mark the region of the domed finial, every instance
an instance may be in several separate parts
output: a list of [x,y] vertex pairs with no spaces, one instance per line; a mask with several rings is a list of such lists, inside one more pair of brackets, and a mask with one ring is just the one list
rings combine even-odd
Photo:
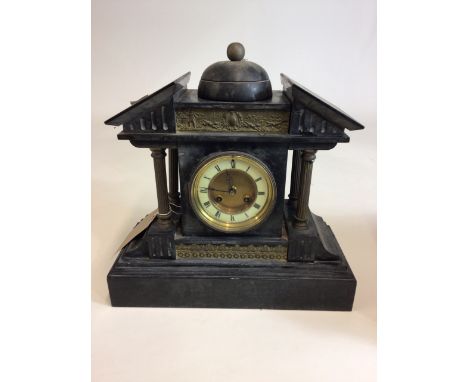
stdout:
[[227,54],[228,58],[232,61],[240,61],[244,58],[245,50],[244,46],[240,43],[236,42],[232,42],[227,48]]

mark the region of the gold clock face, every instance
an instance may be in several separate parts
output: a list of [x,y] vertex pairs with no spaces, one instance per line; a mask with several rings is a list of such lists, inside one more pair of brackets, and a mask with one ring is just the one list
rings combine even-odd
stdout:
[[237,152],[224,152],[211,157],[202,163],[195,173],[191,185],[191,204],[198,217],[206,224],[216,230],[224,232],[241,232],[251,229],[264,221],[273,208],[276,198],[276,187],[274,179],[266,165],[252,156]]

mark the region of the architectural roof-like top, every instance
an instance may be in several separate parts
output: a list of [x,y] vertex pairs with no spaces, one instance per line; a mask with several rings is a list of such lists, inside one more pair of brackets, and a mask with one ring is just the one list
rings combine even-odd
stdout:
[[114,116],[105,121],[105,124],[109,125],[118,126],[131,121],[131,120],[141,117],[141,115],[152,111],[157,107],[165,103],[176,93],[181,90],[186,88],[190,77],[191,72],[187,72],[169,84],[149,95],[144,96],[130,106]]
[[327,101],[283,74],[281,74],[281,81],[283,85],[283,90],[288,98],[293,102],[314,112],[320,115],[325,119],[335,124],[340,127],[350,130],[355,130],[364,129],[364,126],[355,120],[339,108],[328,101]]
[[[123,125],[123,130],[119,135],[119,139],[129,139],[134,144],[148,145],[164,142],[172,144],[193,140],[205,141],[209,139],[222,141],[229,140],[240,141],[288,142],[291,147],[298,148],[321,144],[325,147],[331,147],[339,142],[348,142],[349,138],[344,131],[363,129],[362,125],[343,111],[285,75],[281,74],[283,90],[272,91],[269,77],[265,70],[255,63],[243,60],[244,48],[240,43],[234,43],[228,46],[228,56],[231,60],[216,63],[208,67],[203,74],[198,89],[186,89],[191,74],[188,72],[162,88],[133,102],[129,107],[107,120],[106,124],[116,126]],[[234,126],[226,125],[227,121],[236,122]],[[234,117],[231,113],[243,113]],[[283,127],[275,129],[278,123]]]

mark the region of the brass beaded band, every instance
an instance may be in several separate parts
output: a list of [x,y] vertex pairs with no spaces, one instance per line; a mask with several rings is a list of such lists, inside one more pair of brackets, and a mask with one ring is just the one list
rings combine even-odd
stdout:
[[287,247],[280,245],[249,245],[243,246],[239,245],[211,244],[176,244],[176,254],[177,258],[188,259],[226,259],[257,260],[267,260],[286,261],[287,257]]

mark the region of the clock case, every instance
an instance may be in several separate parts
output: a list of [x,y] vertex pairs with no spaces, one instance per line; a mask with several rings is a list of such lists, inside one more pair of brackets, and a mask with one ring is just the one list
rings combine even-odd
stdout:
[[[362,125],[286,76],[281,74],[283,91],[273,91],[269,99],[244,102],[233,102],[203,99],[194,89],[187,89],[189,72],[156,92],[139,100],[105,123],[116,126],[123,125],[123,131],[118,134],[118,140],[129,140],[135,147],[150,149],[154,158],[158,201],[160,213],[148,227],[121,250],[107,277],[112,306],[243,308],[343,310],[352,310],[356,286],[356,279],[332,231],[322,218],[312,213],[306,204],[303,221],[298,220],[298,199],[308,199],[313,160],[318,150],[327,150],[350,140],[344,130],[363,129]],[[238,151],[254,156],[266,164],[273,175],[277,186],[276,202],[271,214],[262,224],[247,232],[230,234],[216,231],[205,225],[197,218],[190,204],[190,184],[194,171],[209,155],[226,151]],[[287,156],[290,149],[293,153],[290,199],[285,198]],[[166,182],[165,153],[169,153],[169,190]],[[161,213],[161,206],[167,204],[171,206],[167,212]]]

